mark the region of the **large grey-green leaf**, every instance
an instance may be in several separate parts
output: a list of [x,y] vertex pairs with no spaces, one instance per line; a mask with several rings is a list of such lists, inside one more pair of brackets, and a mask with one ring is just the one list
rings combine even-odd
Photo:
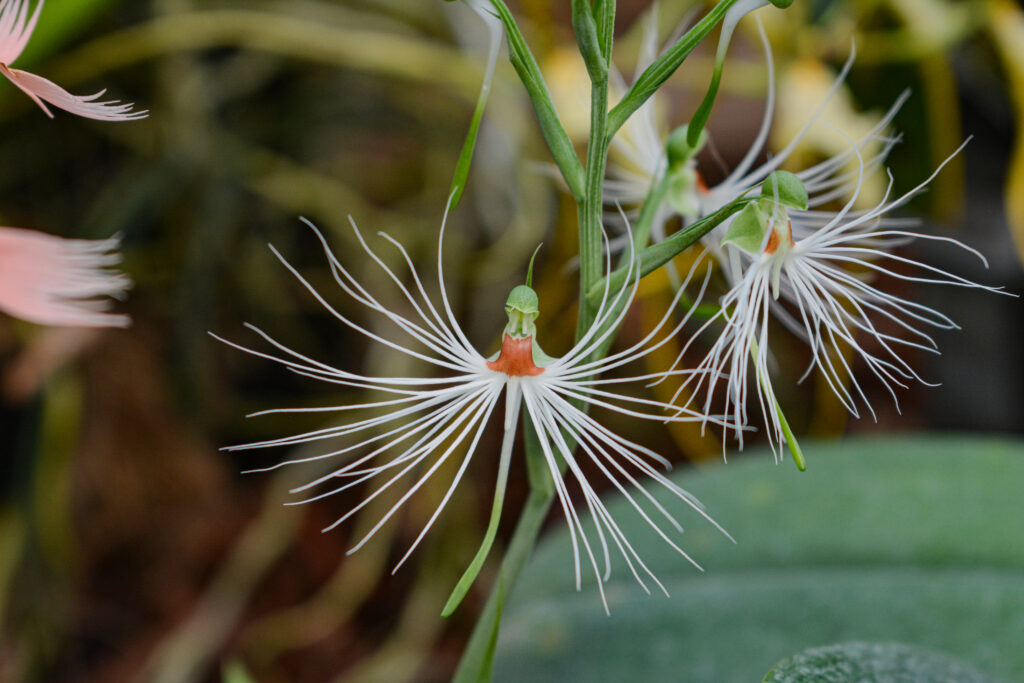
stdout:
[[810,649],[788,658],[777,664],[764,679],[765,683],[993,683],[993,679],[963,663],[941,654],[897,643],[846,643],[827,647]]
[[[567,534],[557,532],[539,551],[509,599],[495,671],[496,680],[758,681],[776,661],[805,649],[845,641],[900,641],[950,653],[990,674],[1024,681],[1024,652],[1018,647],[1024,628],[1024,501],[1024,445],[1017,441],[946,437],[866,439],[807,444],[808,472],[775,466],[768,452],[746,454],[739,463],[681,475],[676,480],[706,503],[709,512],[738,539],[735,546],[694,515],[679,515],[687,528],[679,543],[708,570],[702,575],[662,542],[621,499],[609,507],[630,541],[672,594],[671,599],[644,596],[620,561],[607,585],[612,615],[605,618],[593,580],[576,594]],[[667,495],[658,498],[676,512],[683,509]]]

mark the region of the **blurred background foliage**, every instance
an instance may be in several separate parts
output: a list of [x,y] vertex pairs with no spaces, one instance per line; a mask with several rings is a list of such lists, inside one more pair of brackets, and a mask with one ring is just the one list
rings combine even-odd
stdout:
[[[49,0],[21,65],[80,93],[101,87],[152,112],[147,121],[109,126],[64,115],[50,121],[9,84],[0,84],[0,217],[3,223],[79,237],[124,236],[125,269],[137,283],[126,306],[135,324],[126,331],[51,329],[0,319],[0,681],[440,681],[448,678],[485,594],[487,575],[451,620],[438,612],[482,535],[497,464],[481,456],[422,549],[393,577],[389,570],[444,493],[446,479],[438,476],[374,542],[347,558],[348,543],[394,502],[384,495],[353,522],[325,535],[318,531],[359,500],[358,490],[301,507],[283,507],[290,486],[315,476],[312,468],[240,476],[239,471],[297,455],[283,451],[224,453],[218,447],[322,426],[316,415],[243,419],[246,413],[269,407],[339,404],[363,398],[346,389],[311,382],[216,343],[207,331],[251,343],[242,322],[256,323],[288,346],[331,364],[384,374],[418,369],[338,326],[271,256],[268,241],[327,292],[331,274],[301,215],[323,227],[340,258],[385,301],[401,307],[399,295],[357,249],[348,216],[370,235],[386,229],[429,274],[444,202],[482,74],[485,31],[476,16],[456,2],[383,0]],[[857,42],[858,59],[832,122],[875,121],[906,86],[915,93],[894,121],[904,137],[890,158],[898,190],[916,185],[969,134],[975,139],[912,208],[931,217],[924,228],[962,239],[991,258],[988,272],[948,251],[928,249],[926,258],[959,274],[1023,291],[1019,257],[1024,246],[1024,17],[1020,6],[1007,0],[801,0],[786,11],[762,10],[775,53],[781,103],[773,144],[777,148]],[[549,175],[532,113],[507,63],[498,72],[465,198],[451,220],[444,253],[449,294],[474,344],[493,351],[503,323],[502,303],[538,242],[545,241],[537,271],[544,347],[557,355],[572,343],[576,214]],[[1022,430],[1024,319],[1018,299],[923,290],[967,330],[937,336],[945,355],[912,360],[940,389],[904,392],[900,416],[886,395],[872,396],[879,420],[850,422],[829,392],[809,381],[780,393],[800,431],[828,438],[851,431],[949,429]],[[751,23],[743,22],[709,129],[725,168],[736,161],[755,134],[765,97],[763,57]],[[571,132],[584,138],[585,74],[574,53],[566,3],[522,0],[514,4]],[[615,427],[681,463],[720,460],[719,442],[684,425],[663,431],[624,423]],[[684,123],[710,77],[709,50],[701,48],[669,83],[665,119],[672,127]],[[646,0],[619,0],[619,69],[632,74]],[[622,335],[636,340],[669,301],[668,281],[651,277]],[[660,32],[665,38],[700,5],[662,0]],[[780,340],[781,372],[796,380],[806,359],[796,342]],[[828,136],[811,136],[799,156],[811,162],[830,153]],[[525,495],[525,472],[514,470],[507,510],[517,510]],[[380,324],[342,296],[331,296],[340,310],[372,326]],[[498,450],[495,429],[479,453]]]

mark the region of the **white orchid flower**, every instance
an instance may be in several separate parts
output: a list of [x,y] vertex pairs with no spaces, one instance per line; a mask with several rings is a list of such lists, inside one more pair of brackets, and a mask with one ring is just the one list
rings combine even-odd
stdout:
[[[665,222],[678,214],[685,225],[706,217],[756,188],[774,171],[782,167],[807,137],[842,87],[857,55],[854,49],[816,108],[789,142],[765,162],[755,165],[765,154],[776,107],[775,73],[772,52],[763,28],[758,24],[765,55],[767,93],[764,113],[755,139],[738,165],[719,183],[709,187],[698,165],[697,156],[704,144],[703,140],[694,148],[676,142],[685,139],[685,125],[668,134],[666,125],[658,119],[660,111],[656,96],[652,96],[626,123],[612,142],[617,158],[608,164],[609,175],[604,188],[606,202],[629,206],[641,205],[656,183],[664,178],[669,185],[665,202],[659,206],[651,227],[651,240],[657,243],[665,238]],[[898,138],[887,135],[886,130],[910,93],[904,92],[874,126],[856,141],[855,150],[871,152],[862,169],[856,169],[854,149],[847,149],[818,164],[796,173],[810,194],[807,210],[791,212],[794,234],[803,235],[826,223],[832,216],[817,209],[831,201],[850,197],[861,172],[869,174],[880,169]],[[657,28],[656,9],[651,9],[645,29],[639,72],[657,57]],[[720,263],[725,263],[720,241],[730,225],[727,221],[701,239]],[[617,82],[624,88],[622,76],[616,75]]]
[[[846,356],[846,349],[887,389],[899,409],[897,390],[912,381],[928,384],[902,355],[908,348],[937,353],[937,345],[926,329],[959,329],[955,322],[935,309],[883,291],[869,282],[873,274],[908,282],[975,288],[1003,294],[1002,288],[986,286],[893,252],[893,248],[918,238],[947,243],[964,250],[988,265],[981,253],[953,239],[892,228],[888,215],[924,189],[952,156],[925,181],[901,197],[890,198],[892,179],[882,201],[871,209],[857,212],[851,209],[861,189],[863,170],[846,205],[818,228],[798,236],[792,216],[807,208],[808,194],[797,176],[780,172],[772,174],[763,187],[760,199],[748,205],[732,222],[723,239],[731,288],[720,301],[720,311],[704,323],[693,338],[717,325],[724,327],[693,375],[682,383],[691,390],[686,408],[702,394],[705,410],[714,404],[720,378],[724,378],[724,411],[731,430],[742,448],[743,430],[748,424],[748,386],[753,383],[761,416],[777,460],[780,446],[793,438],[780,410],[769,371],[769,311],[776,308],[787,313],[783,320],[807,342],[813,354],[805,376],[816,367],[849,413],[859,418],[862,404],[874,418],[875,413]],[[857,146],[851,140],[851,148],[863,169]]]
[[[619,383],[648,381],[652,376],[601,378],[602,373],[640,359],[667,342],[687,320],[671,326],[673,303],[658,326],[637,343],[598,360],[593,353],[605,344],[623,320],[636,291],[636,279],[617,293],[605,290],[593,327],[561,358],[548,357],[536,343],[537,294],[528,286],[515,287],[506,304],[508,319],[499,353],[489,358],[475,350],[456,320],[445,291],[441,254],[444,223],[440,232],[437,264],[440,307],[432,301],[403,246],[382,232],[381,236],[399,250],[410,270],[411,288],[371,248],[353,223],[356,236],[368,256],[401,291],[415,315],[407,317],[389,309],[353,276],[331,252],[323,235],[310,224],[321,242],[335,281],[345,294],[390,321],[411,344],[380,336],[341,313],[275,250],[279,259],[325,308],[342,323],[376,343],[425,363],[441,376],[372,377],[328,365],[282,345],[256,327],[247,325],[276,351],[270,354],[220,339],[245,352],[280,363],[293,372],[322,381],[373,391],[391,398],[358,404],[316,408],[275,409],[259,413],[325,412],[345,417],[336,426],[231,448],[235,450],[290,446],[310,442],[324,442],[325,453],[271,467],[331,458],[344,461],[336,469],[292,491],[303,495],[320,486],[326,489],[299,502],[318,500],[371,481],[381,485],[324,531],[345,522],[387,489],[404,485],[402,497],[348,552],[359,550],[448,460],[459,460],[457,471],[443,499],[394,570],[404,563],[435,522],[468,469],[489,419],[505,395],[503,433],[493,519],[482,552],[486,555],[501,508],[520,414],[524,409],[536,431],[543,457],[570,529],[577,589],[584,557],[594,571],[602,595],[611,567],[610,546],[614,545],[641,586],[647,591],[647,577],[664,592],[664,586],[652,575],[599,498],[588,477],[600,476],[618,490],[659,536],[695,566],[695,562],[663,528],[663,524],[682,530],[674,516],[645,489],[644,481],[664,488],[720,530],[696,499],[666,478],[654,465],[669,466],[663,457],[612,432],[587,412],[594,405],[627,416],[663,423],[666,409],[673,409],[672,421],[704,421],[707,416],[652,400],[617,393]],[[570,488],[578,488],[593,520],[597,544],[590,538],[572,501]],[[362,411],[371,411],[367,418],[347,418]]]

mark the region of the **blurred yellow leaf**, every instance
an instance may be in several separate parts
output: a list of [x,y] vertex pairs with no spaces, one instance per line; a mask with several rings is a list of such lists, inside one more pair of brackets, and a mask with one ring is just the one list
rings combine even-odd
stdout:
[[589,132],[590,118],[590,82],[585,65],[578,52],[566,46],[561,46],[551,52],[544,61],[543,70],[553,101],[568,135],[575,142],[585,141]]
[[1014,3],[1009,0],[995,0],[990,3],[989,28],[1004,63],[1010,82],[1010,87],[1016,111],[1017,135],[1010,163],[1005,191],[1007,214],[1020,260],[1024,263],[1024,12]]

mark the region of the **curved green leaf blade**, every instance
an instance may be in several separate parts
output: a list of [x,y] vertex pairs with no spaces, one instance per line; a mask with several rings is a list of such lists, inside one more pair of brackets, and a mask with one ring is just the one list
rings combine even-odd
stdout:
[[[679,542],[707,571],[697,572],[656,536],[622,499],[609,501],[608,509],[648,567],[666,584],[672,598],[645,597],[619,559],[606,586],[612,617],[605,618],[592,580],[575,592],[568,534],[558,533],[541,547],[509,600],[495,667],[495,680],[624,680],[709,682],[759,680],[775,661],[804,649],[846,641],[898,641],[951,654],[988,673],[1009,680],[1024,680],[1024,652],[1016,645],[1024,628],[1024,544],[1019,528],[1024,471],[1024,442],[1009,440],[939,436],[927,438],[853,439],[838,443],[803,443],[814,466],[805,473],[774,465],[770,452],[745,453],[741,462],[673,478],[707,505],[709,513],[738,539],[736,547],[706,524],[681,516],[686,531]],[[674,512],[669,496],[654,495]]]

